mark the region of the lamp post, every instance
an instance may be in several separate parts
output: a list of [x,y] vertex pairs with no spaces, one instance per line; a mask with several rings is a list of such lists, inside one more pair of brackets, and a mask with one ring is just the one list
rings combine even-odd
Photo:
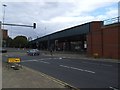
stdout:
[[[3,29],[4,29],[4,25],[5,17],[5,7],[7,7],[7,5],[3,4],[3,23],[2,21],[3,25]],[[6,46],[6,40],[3,40],[3,44],[5,48]]]
[[[2,89],[2,55],[0,51],[0,89]],[[2,32],[1,28],[2,24],[0,20],[0,49],[2,49]]]
[[0,48],[2,48],[2,32],[1,28],[2,26],[2,22],[0,20]]
[[[3,4],[3,8],[4,6],[3,11],[3,23],[4,25],[5,17],[5,7],[7,7],[7,5]],[[4,30],[4,26],[3,24],[3,28]]]

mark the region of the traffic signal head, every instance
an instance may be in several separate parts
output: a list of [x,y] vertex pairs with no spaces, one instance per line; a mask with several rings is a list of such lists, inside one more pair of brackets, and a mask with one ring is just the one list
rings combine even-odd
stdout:
[[37,28],[36,27],[36,23],[33,23],[33,29]]

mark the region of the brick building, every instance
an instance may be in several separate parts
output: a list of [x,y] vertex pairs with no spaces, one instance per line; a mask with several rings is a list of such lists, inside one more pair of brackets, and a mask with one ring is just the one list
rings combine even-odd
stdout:
[[0,36],[3,36],[3,40],[6,40],[8,36],[8,30],[4,29],[0,29],[0,33],[3,35]]
[[2,29],[3,39],[4,40],[6,40],[8,37],[8,30],[4,29]]
[[2,39],[2,46],[5,47],[6,47],[6,41],[8,37],[8,30],[4,29],[0,29],[0,36]]
[[88,46],[87,51],[87,55],[93,56],[94,54],[98,54],[99,57],[112,58],[116,59],[120,59],[120,30],[119,32],[120,28],[120,23],[115,23],[107,25],[100,26],[100,24],[99,23],[96,23],[92,24],[93,26],[90,32],[89,34],[88,32],[87,39]]

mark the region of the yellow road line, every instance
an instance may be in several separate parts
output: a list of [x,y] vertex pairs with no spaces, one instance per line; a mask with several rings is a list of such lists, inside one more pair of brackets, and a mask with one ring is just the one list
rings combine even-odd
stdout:
[[[40,72],[39,71],[40,75],[43,75],[41,76],[45,77],[54,81],[55,82],[59,83],[59,84],[69,88],[72,88],[72,90],[81,90],[65,82],[55,78],[44,73]],[[34,72],[36,72],[36,70],[34,70],[25,66],[24,65],[25,68],[33,71]],[[38,71],[37,70],[37,72],[38,72]]]

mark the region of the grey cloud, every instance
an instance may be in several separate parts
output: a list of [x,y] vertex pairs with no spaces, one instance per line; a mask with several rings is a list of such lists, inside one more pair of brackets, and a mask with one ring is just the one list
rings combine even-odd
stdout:
[[[29,37],[30,36],[34,38],[36,38],[38,35],[39,37],[56,31],[57,31],[67,27],[71,27],[72,26],[80,23],[79,20],[74,21],[74,19],[73,18],[73,22],[69,22],[65,23],[66,22],[58,23],[60,22],[56,23],[50,22],[49,21],[55,18],[56,17],[78,17],[82,16],[81,13],[81,8],[78,8],[79,4],[74,3],[70,2],[59,2],[55,1],[57,2],[44,2],[45,1],[39,2],[8,2],[4,3],[7,4],[5,20],[8,23],[16,23],[21,24],[32,25],[33,22],[36,22],[37,24],[37,28],[34,30],[30,28],[14,27],[11,28],[11,26],[5,27],[9,29],[10,35],[11,36],[12,36],[16,35],[21,34],[25,35]],[[41,21],[48,21],[50,23],[44,23]],[[89,15],[87,16],[90,16],[90,13],[88,13]],[[0,15],[1,18],[3,16],[1,15]],[[12,31],[12,35],[11,33]]]
[[[8,5],[6,9],[6,14],[5,21],[8,23],[25,24],[30,25],[34,22],[38,23],[37,24],[37,29],[34,31],[28,28],[17,27],[13,27],[9,26],[6,28],[8,28],[10,33],[11,33],[12,31],[12,35],[10,34],[12,37],[14,34],[15,36],[21,34],[34,37],[34,38],[38,36],[40,36],[38,37],[45,35],[43,34],[47,34],[55,31],[59,28],[60,28],[60,24],[58,27],[57,24],[49,24],[41,23],[41,20],[50,20],[50,19],[55,17],[64,15],[64,14],[70,10],[71,10],[72,6],[72,3],[55,2],[48,2],[42,3],[38,2],[40,3],[34,2],[36,3],[24,2],[7,2],[9,3],[5,3]],[[67,8],[64,8],[65,7]]]
[[6,18],[10,18],[13,19],[13,22],[15,18],[22,20],[23,18],[20,17],[24,17],[26,20],[27,18],[29,19],[24,21],[26,21],[34,19],[35,20],[39,20],[37,21],[42,20],[48,20],[53,17],[60,16],[64,15],[66,12],[70,11],[72,7],[72,3],[68,3],[56,2],[46,2],[46,3],[42,5],[39,3],[27,3],[29,2],[25,3],[26,2],[17,3],[13,2],[15,3],[10,2],[9,4],[8,2],[8,7],[6,11],[7,16],[6,17]]

